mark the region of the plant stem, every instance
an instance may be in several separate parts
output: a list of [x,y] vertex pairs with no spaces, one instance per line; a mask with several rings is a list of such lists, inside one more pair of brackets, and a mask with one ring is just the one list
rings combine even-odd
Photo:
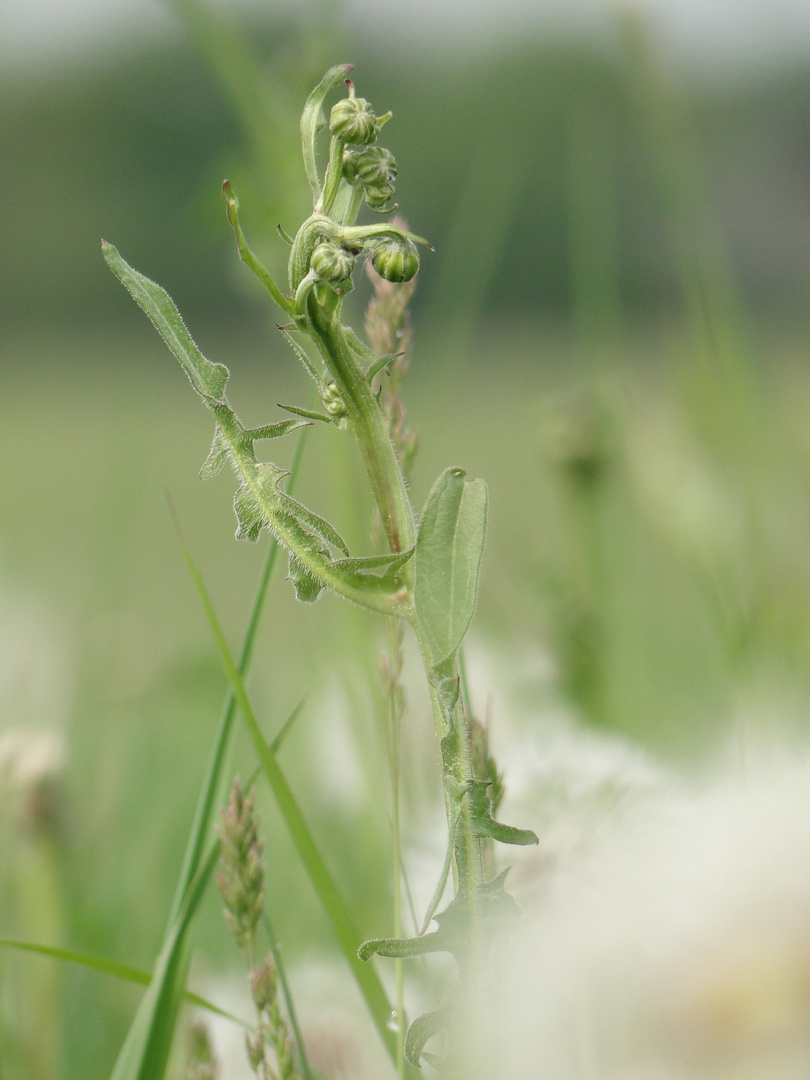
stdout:
[[346,407],[349,426],[357,441],[370,481],[380,516],[391,550],[396,552],[408,550],[415,545],[416,533],[413,512],[399,465],[387,428],[386,420],[362,371],[355,360],[339,318],[340,306],[334,313],[326,313],[314,299],[310,298],[308,306],[316,343],[338,387]]

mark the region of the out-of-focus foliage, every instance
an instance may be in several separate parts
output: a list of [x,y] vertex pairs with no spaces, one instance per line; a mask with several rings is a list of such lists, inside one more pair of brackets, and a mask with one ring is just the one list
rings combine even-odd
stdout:
[[[393,109],[392,148],[402,162],[398,189],[415,227],[434,242],[442,258],[426,262],[421,304],[467,326],[522,310],[560,320],[575,305],[578,207],[589,200],[600,235],[591,239],[628,314],[644,319],[677,312],[670,238],[666,235],[621,51],[615,46],[541,41],[485,55],[404,61],[396,51],[349,48],[363,91]],[[101,234],[121,245],[156,277],[171,283],[183,309],[217,318],[245,317],[243,281],[227,274],[223,251],[232,243],[219,204],[219,183],[227,174],[240,194],[246,223],[267,257],[281,265],[285,253],[273,230],[302,209],[272,178],[291,175],[295,142],[261,138],[239,114],[238,91],[223,89],[197,51],[177,45],[147,53],[106,58],[91,68],[4,86],[0,103],[0,182],[8,197],[0,259],[0,319],[7,331],[22,330],[32,320],[67,324],[100,318],[103,309],[122,310],[100,267],[96,247]],[[801,317],[804,283],[810,276],[809,72],[798,69],[765,73],[738,83],[691,85],[684,97],[706,171],[705,182],[748,296],[763,313]],[[275,108],[284,112],[311,78],[296,27],[275,24],[248,35],[254,60],[271,74],[266,86],[282,85]]]

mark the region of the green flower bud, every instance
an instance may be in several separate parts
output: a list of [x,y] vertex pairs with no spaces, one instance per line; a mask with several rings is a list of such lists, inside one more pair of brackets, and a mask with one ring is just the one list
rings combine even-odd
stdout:
[[357,155],[355,165],[357,174],[362,182],[366,185],[375,187],[381,184],[391,185],[397,176],[397,166],[395,158],[387,149],[377,146],[368,147]]
[[375,142],[379,132],[379,125],[371,107],[365,99],[350,97],[340,101],[332,108],[330,116],[330,129],[333,135],[352,145],[367,145]]
[[337,418],[344,416],[347,410],[342,398],[334,382],[331,382],[324,387],[322,394],[322,402],[327,413],[331,416]]
[[388,281],[398,283],[406,282],[412,279],[418,271],[419,265],[419,255],[416,247],[413,242],[404,237],[386,239],[376,246],[372,256],[372,264],[375,271],[383,278]]
[[322,280],[335,285],[349,279],[354,267],[355,259],[348,251],[330,242],[322,242],[315,249],[311,258],[311,267]]
[[381,183],[377,185],[364,187],[363,192],[365,201],[369,208],[379,213],[387,213],[392,211],[397,207],[393,201],[394,189],[393,184]]

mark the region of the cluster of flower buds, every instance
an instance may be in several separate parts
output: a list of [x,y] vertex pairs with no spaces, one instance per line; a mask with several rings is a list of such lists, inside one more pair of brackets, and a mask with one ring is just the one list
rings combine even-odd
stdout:
[[344,150],[343,161],[343,175],[349,183],[361,186],[364,199],[369,208],[379,213],[388,213],[397,208],[393,200],[395,190],[394,183],[397,173],[397,165],[395,159],[388,149],[377,146],[367,146],[363,148],[348,147]]
[[351,184],[361,186],[364,199],[369,208],[379,213],[389,213],[397,208],[393,201],[395,180],[397,173],[396,161],[389,150],[375,145],[382,125],[390,114],[378,119],[368,102],[364,99],[355,97],[350,83],[350,96],[337,103],[332,109],[330,117],[330,130],[333,136],[340,139],[344,146],[342,168],[343,177]]

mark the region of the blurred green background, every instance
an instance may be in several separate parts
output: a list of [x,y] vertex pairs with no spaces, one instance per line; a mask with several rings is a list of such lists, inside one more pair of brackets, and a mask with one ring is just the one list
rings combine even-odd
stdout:
[[[455,462],[491,485],[491,521],[474,642],[480,653],[535,657],[534,677],[506,664],[493,708],[527,731],[561,709],[574,722],[628,738],[668,762],[703,760],[733,742],[743,756],[763,738],[805,735],[810,694],[810,379],[806,368],[810,269],[810,59],[725,67],[677,62],[638,14],[616,12],[597,32],[528,34],[433,44],[365,33],[335,4],[301,5],[301,16],[226,17],[190,0],[167,0],[175,31],[0,74],[0,366],[0,835],[0,936],[64,945],[150,968],[161,933],[225,685],[166,507],[168,490],[235,646],[246,618],[264,551],[233,541],[231,477],[197,482],[213,428],[175,363],[99,258],[101,236],[172,294],[204,352],[231,367],[233,404],[251,426],[277,417],[276,402],[306,404],[306,379],[273,326],[276,317],[237,258],[218,189],[230,177],[251,242],[280,274],[286,254],[275,225],[294,231],[308,209],[296,127],[304,97],[330,64],[352,60],[359,93],[395,116],[385,133],[399,163],[399,209],[437,251],[424,259],[414,306],[415,345],[407,392],[409,419],[421,432],[413,492],[417,506],[442,467]],[[369,935],[387,932],[390,906],[387,765],[374,678],[380,629],[328,597],[305,608],[279,580],[271,597],[251,686],[268,734],[308,695],[283,759],[314,829]],[[4,950],[0,954],[0,1075],[5,1080],[108,1075],[138,993],[103,976]],[[331,432],[311,431],[297,493],[362,549],[370,510],[352,449]],[[268,801],[262,796],[277,927],[293,960],[329,948],[329,935]],[[414,689],[405,741],[407,827],[414,836],[437,820],[430,715]],[[212,897],[199,933],[201,982],[235,963]],[[245,776],[253,769],[246,743],[233,764]],[[272,450],[287,465],[293,445]],[[357,289],[355,326],[367,294]]]

